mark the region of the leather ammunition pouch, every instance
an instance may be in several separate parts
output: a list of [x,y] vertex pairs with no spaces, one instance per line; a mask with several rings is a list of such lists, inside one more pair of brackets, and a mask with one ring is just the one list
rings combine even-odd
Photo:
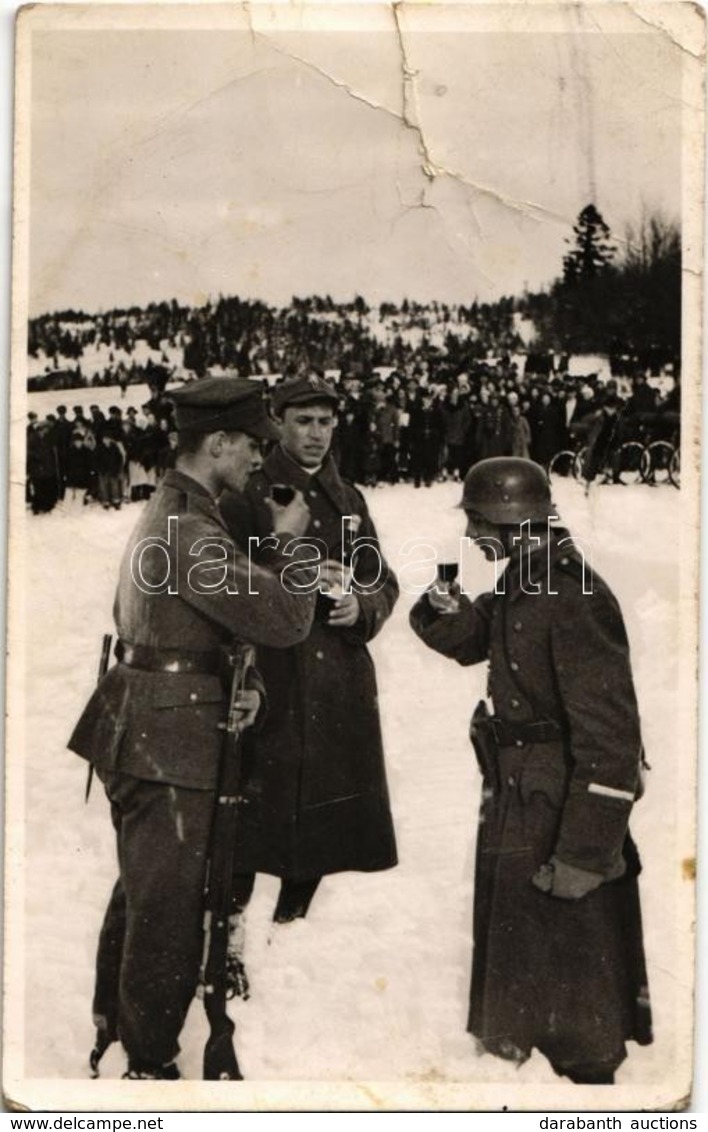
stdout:
[[498,752],[501,747],[523,747],[529,744],[547,743],[560,740],[564,734],[560,724],[552,720],[521,722],[504,721],[497,717],[490,715],[485,701],[480,699],[471,718],[469,734],[481,772],[485,780],[492,785],[496,785],[498,778]]
[[469,734],[475,753],[480,771],[485,782],[496,788],[498,783],[498,749],[492,725],[492,720],[485,701],[481,699],[476,706],[470,722]]

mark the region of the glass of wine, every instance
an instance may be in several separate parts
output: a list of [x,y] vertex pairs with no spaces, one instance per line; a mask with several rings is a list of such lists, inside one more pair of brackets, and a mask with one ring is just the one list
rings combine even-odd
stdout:
[[438,562],[437,567],[437,576],[435,584],[435,589],[440,598],[444,599],[445,608],[440,609],[440,613],[454,613],[459,611],[460,606],[458,593],[452,593],[451,588],[458,577],[459,565],[455,562]]
[[442,562],[437,564],[437,577],[440,582],[443,582],[448,589],[450,584],[456,580],[459,572],[459,566],[457,562]]
[[290,485],[278,483],[274,483],[271,487],[270,492],[270,497],[272,501],[281,506],[287,506],[294,499],[295,493],[295,489]]

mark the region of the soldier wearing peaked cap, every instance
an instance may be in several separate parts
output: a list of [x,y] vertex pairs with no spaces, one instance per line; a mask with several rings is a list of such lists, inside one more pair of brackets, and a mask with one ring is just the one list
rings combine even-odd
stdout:
[[629,1038],[646,1045],[652,1038],[637,878],[641,866],[627,824],[639,788],[642,742],[627,638],[619,605],[604,580],[592,571],[563,529],[549,526],[554,513],[545,472],[533,462],[519,458],[494,458],[479,462],[466,476],[462,501],[468,532],[489,559],[509,559],[500,586],[470,602],[455,583],[448,592],[433,588],[419,600],[411,612],[412,629],[430,647],[464,665],[489,661],[488,692],[494,715],[482,700],[472,718],[471,736],[483,776],[476,859],[474,909],[474,947],[468,1028],[483,1050],[522,1063],[536,1047],[559,1073],[578,1083],[612,1083]]
[[333,387],[323,378],[316,374],[312,374],[308,376],[282,382],[276,387],[273,396],[273,409],[278,417],[282,417],[282,413],[288,406],[305,405],[317,402],[331,405],[336,408],[339,401],[339,396]]
[[[281,584],[281,571],[293,562],[274,551],[256,567],[230,538],[216,504],[222,490],[241,491],[261,465],[261,442],[278,436],[257,389],[244,380],[213,377],[173,394],[179,439],[176,469],[168,470],[130,538],[122,560],[114,608],[118,640],[115,665],[100,680],[69,741],[69,747],[91,763],[106,788],[118,843],[119,877],[109,903],[99,940],[94,1006],[99,1050],[118,1038],[128,1054],[128,1077],[175,1078],[179,1035],[196,987],[202,948],[202,897],[224,718],[228,707],[228,655],[239,641],[276,649],[292,647],[307,636],[314,611],[314,596]],[[310,513],[300,493],[289,506],[272,515],[273,528],[287,540],[304,532]],[[237,707],[246,726],[260,710],[262,682],[255,675]]]
[[224,495],[221,512],[238,542],[252,535],[267,536],[272,520],[271,492],[276,484],[302,491],[312,514],[305,538],[319,547],[335,585],[340,572],[351,519],[363,544],[357,552],[353,591],[334,600],[322,598],[308,637],[286,650],[262,649],[259,658],[268,697],[269,715],[254,741],[257,754],[253,779],[245,786],[255,802],[241,828],[242,902],[246,906],[257,871],[281,877],[281,887],[273,918],[280,923],[305,915],[322,875],[351,870],[368,871],[387,869],[396,864],[396,847],[387,787],[374,669],[366,644],[382,629],[398,597],[397,579],[377,550],[378,538],[364,499],[354,486],[341,479],[330,452],[339,396],[323,378],[315,375],[282,383],[275,391],[274,408],[280,422],[281,439],[242,496]]

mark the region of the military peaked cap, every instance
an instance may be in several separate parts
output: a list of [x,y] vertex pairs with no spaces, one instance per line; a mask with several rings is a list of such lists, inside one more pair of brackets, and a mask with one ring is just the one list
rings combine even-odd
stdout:
[[194,430],[204,433],[220,431],[240,431],[260,439],[278,439],[279,433],[274,423],[267,414],[260,388],[245,378],[220,376],[200,379],[168,395],[174,404],[177,430]]
[[286,407],[293,405],[309,404],[321,401],[328,402],[337,407],[339,400],[339,396],[335,389],[323,378],[314,374],[309,376],[285,381],[277,386],[273,394],[273,409],[280,416]]

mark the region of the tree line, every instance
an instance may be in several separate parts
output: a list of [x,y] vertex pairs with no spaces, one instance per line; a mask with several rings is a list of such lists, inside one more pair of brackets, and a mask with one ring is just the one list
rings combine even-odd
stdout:
[[610,355],[614,374],[657,371],[669,363],[679,373],[681,330],[681,244],[679,227],[658,214],[645,217],[635,228],[629,228],[619,246],[596,206],[590,203],[580,212],[558,278],[546,290],[466,305],[437,302],[387,301],[372,308],[360,294],[347,302],[336,302],[329,296],[293,297],[289,305],[278,309],[258,300],[225,295],[194,308],[173,300],[93,314],[69,309],[29,320],[28,353],[49,359],[44,377],[32,378],[32,387],[59,387],[68,383],[89,384],[80,365],[85,350],[102,346],[109,355],[105,373],[93,377],[92,384],[118,381],[126,371],[130,382],[143,379],[144,363],[113,359],[113,350],[131,356],[140,340],[162,355],[155,360],[167,365],[166,346],[177,348],[186,371],[201,377],[215,366],[234,370],[245,376],[272,373],[297,373],[311,368],[367,371],[377,367],[416,367],[420,375],[435,378],[472,369],[490,356],[505,357],[528,350],[520,332],[520,323],[532,324],[536,336],[530,348],[536,360],[551,353],[562,355],[596,353]]

